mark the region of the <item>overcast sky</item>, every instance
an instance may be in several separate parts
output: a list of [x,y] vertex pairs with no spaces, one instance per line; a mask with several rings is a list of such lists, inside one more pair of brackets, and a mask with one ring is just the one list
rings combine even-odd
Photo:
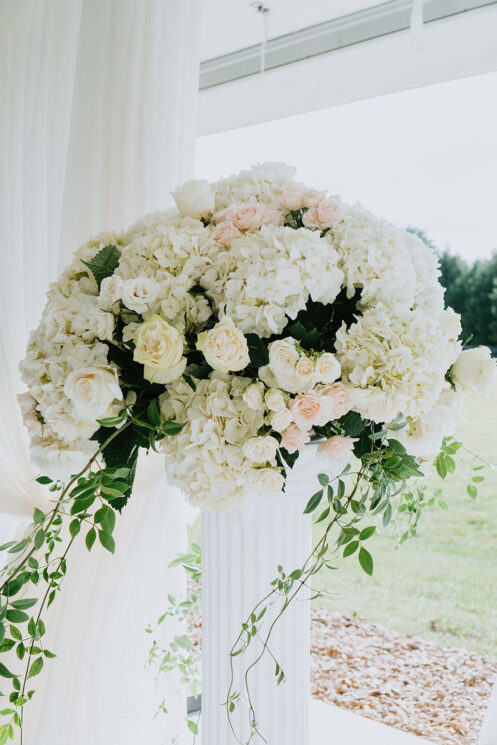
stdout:
[[235,172],[257,161],[281,160],[298,166],[297,177],[308,184],[340,194],[345,201],[361,201],[367,208],[399,225],[413,225],[424,229],[441,249],[449,244],[452,250],[469,260],[489,256],[497,246],[497,72],[389,95],[197,139],[197,176],[212,179]]

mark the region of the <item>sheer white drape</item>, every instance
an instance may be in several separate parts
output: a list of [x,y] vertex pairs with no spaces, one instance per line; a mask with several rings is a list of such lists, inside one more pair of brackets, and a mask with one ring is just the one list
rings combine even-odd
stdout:
[[[15,398],[20,388],[16,365],[23,354],[28,332],[38,319],[47,287],[79,243],[103,229],[125,227],[143,213],[169,204],[169,189],[192,174],[198,79],[199,0],[19,0],[0,7],[0,308],[3,320],[0,329],[0,541],[25,527],[34,503],[45,498],[30,481],[33,475]],[[117,554],[113,557],[94,548],[90,557],[75,549],[64,593],[52,607],[50,643],[60,655],[38,680],[38,693],[26,715],[26,745],[130,745],[139,742],[162,745],[176,732],[174,717],[153,719],[159,694],[151,689],[151,676],[143,668],[149,639],[143,628],[163,610],[168,593],[180,590],[181,579],[164,573],[168,563],[180,548],[185,529],[182,497],[164,482],[162,458],[148,457],[141,462],[134,494],[116,528]],[[179,719],[185,714],[180,695],[170,707]]]

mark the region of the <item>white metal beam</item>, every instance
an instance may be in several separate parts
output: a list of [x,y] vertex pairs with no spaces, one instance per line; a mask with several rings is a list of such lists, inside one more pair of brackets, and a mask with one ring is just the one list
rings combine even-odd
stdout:
[[[306,59],[278,64],[267,55],[269,69],[263,75],[248,73],[223,84],[214,84],[200,91],[200,134],[208,134],[306,112],[352,101],[497,70],[497,1],[478,3],[474,0],[450,0],[452,13],[448,13],[448,0],[425,0],[423,28],[413,30],[409,29],[412,0],[395,0],[376,7],[379,16],[373,21],[372,9],[338,20],[342,24],[339,39],[346,40],[346,21],[357,17],[347,33],[352,33],[355,27],[356,41],[336,46],[334,51],[310,53],[317,48],[308,36]],[[404,29],[385,31],[387,20],[391,27],[393,5],[397,13],[397,24],[405,24]],[[364,21],[366,12],[372,25],[369,32],[361,25],[363,41],[358,33],[357,15]],[[303,31],[312,32],[317,39],[319,26]],[[283,37],[270,43],[288,41],[289,37]],[[382,23],[384,33],[377,33]]]

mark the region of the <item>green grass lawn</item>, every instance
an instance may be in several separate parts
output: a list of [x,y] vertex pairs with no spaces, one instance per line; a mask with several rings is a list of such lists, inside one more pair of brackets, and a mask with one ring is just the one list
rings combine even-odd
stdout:
[[[316,578],[315,585],[332,593],[313,601],[318,605],[367,620],[398,631],[423,637],[448,646],[460,646],[497,657],[497,471],[486,469],[480,472],[487,478],[479,487],[478,497],[474,502],[466,493],[469,475],[473,475],[469,456],[463,454],[458,460],[457,472],[443,482],[436,476],[428,478],[430,492],[443,486],[443,498],[448,505],[447,511],[436,508],[425,510],[416,536],[396,549],[396,538],[390,531],[375,535],[367,542],[375,563],[373,577],[367,576],[360,567],[355,556],[340,561],[338,571],[324,571]],[[492,400],[468,400],[467,421],[460,425],[456,435],[470,449],[497,461],[497,390]]]

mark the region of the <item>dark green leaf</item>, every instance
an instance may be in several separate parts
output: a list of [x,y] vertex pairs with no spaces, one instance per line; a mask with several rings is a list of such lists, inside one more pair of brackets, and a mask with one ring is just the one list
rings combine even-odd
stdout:
[[12,602],[12,606],[17,609],[22,610],[28,609],[34,606],[39,601],[35,598],[33,599],[29,599],[25,598],[27,599],[22,599]]
[[172,436],[179,434],[186,425],[186,422],[182,423],[171,421],[167,421],[162,424],[161,429],[165,434]]
[[304,514],[308,514],[313,512],[319,504],[323,496],[323,489],[315,493],[310,499],[305,507]]
[[70,533],[71,537],[75,537],[79,534],[81,527],[81,523],[79,519],[76,519],[72,520],[69,526]]
[[113,554],[115,550],[115,542],[111,534],[101,530],[99,532],[99,540],[102,546],[107,550]]
[[52,483],[52,479],[46,476],[42,476],[44,475],[40,476],[35,479],[36,481],[37,482],[43,485],[47,485],[51,483]]
[[16,677],[6,668],[6,666],[1,663],[0,664],[0,676],[8,678],[12,678]]
[[266,344],[257,334],[251,333],[246,334],[246,338],[248,346],[250,361],[251,366],[259,368],[265,366],[269,363],[269,355]]
[[92,273],[96,281],[99,288],[103,279],[112,275],[119,264],[120,252],[116,246],[112,245],[108,245],[103,248],[88,262],[82,260],[82,263],[88,267]]
[[88,550],[90,551],[95,542],[96,538],[96,533],[95,528],[91,527],[86,535],[85,539],[85,543]]
[[8,609],[6,616],[7,620],[14,623],[21,623],[29,620],[29,615],[24,612],[20,610],[12,609]]
[[367,539],[373,535],[376,530],[376,526],[371,526],[364,528],[360,533],[359,537],[361,541],[367,540]]
[[359,553],[359,561],[361,566],[366,573],[371,576],[373,572],[373,559],[370,553],[363,547],[361,547]]
[[33,518],[35,523],[38,524],[44,523],[43,522],[45,518],[45,515],[39,508],[35,507],[34,512]]
[[346,545],[344,550],[343,552],[343,556],[344,558],[348,556],[353,554],[357,549],[359,547],[359,543],[357,540],[350,542]]

